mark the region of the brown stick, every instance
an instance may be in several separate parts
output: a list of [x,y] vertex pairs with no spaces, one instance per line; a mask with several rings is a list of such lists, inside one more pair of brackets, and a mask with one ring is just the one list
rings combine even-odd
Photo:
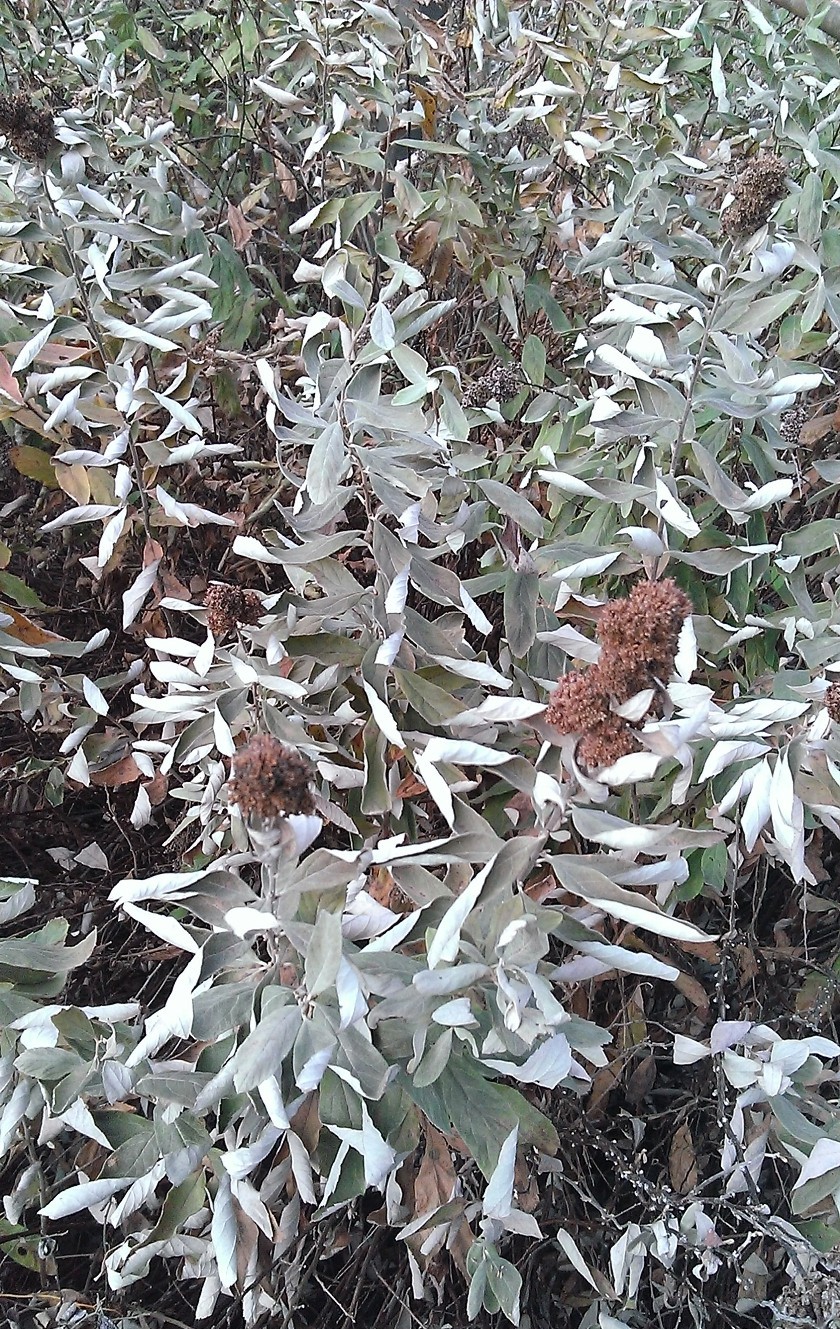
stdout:
[[[829,36],[840,41],[840,3],[836,0],[832,0],[829,8],[819,22],[819,27]],[[774,0],[775,4],[803,20],[807,19],[809,15],[809,6],[806,0]]]

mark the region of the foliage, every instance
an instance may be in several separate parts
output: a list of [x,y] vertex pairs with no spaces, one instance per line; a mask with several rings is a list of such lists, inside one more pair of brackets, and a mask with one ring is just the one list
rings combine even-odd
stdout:
[[[162,1261],[193,1287],[198,1319],[237,1298],[246,1324],[295,1311],[306,1266],[338,1223],[355,1232],[380,1191],[376,1222],[396,1232],[415,1296],[431,1299],[455,1265],[469,1313],[521,1317],[528,1252],[550,1240],[586,1327],[687,1311],[711,1324],[705,1289],[728,1277],[739,1318],[761,1307],[768,1278],[807,1271],[838,1232],[837,1041],[796,1025],[829,1016],[836,983],[832,953],[785,1013],[738,1006],[736,912],[774,881],[805,927],[831,909],[832,838],[840,831],[840,745],[824,696],[839,661],[832,380],[840,315],[835,91],[840,65],[817,29],[747,3],[635,6],[479,3],[435,20],[391,0],[220,7],[90,0],[54,28],[51,12],[16,15],[4,38],[4,64],[16,72],[0,164],[0,418],[8,443],[0,585],[0,719],[26,741],[3,774],[24,798],[59,810],[82,790],[131,793],[118,815],[131,845],[147,836],[159,861],[109,884],[112,909],[175,963],[152,1010],[139,977],[125,1001],[79,1002],[72,976],[94,956],[98,933],[55,917],[0,942],[0,1148],[13,1181],[5,1204],[10,1236],[84,1213],[102,1227],[101,1290],[130,1308]],[[599,664],[598,622],[642,580],[669,577],[690,600],[670,679],[640,660],[645,687],[611,702],[633,739],[606,768],[544,715],[559,676]],[[639,1095],[626,1152],[599,1125],[599,1104],[658,1048],[658,1063],[695,1068],[702,1149],[685,1115],[673,1124],[666,1182],[646,1180],[640,1142],[658,1130]],[[231,760],[259,732],[312,763],[315,805],[275,819],[230,798]],[[571,1182],[556,1209],[570,1127],[598,1136],[638,1201],[628,1218]],[[33,881],[9,873],[0,904],[6,926],[44,906]],[[55,567],[71,568],[76,592],[50,603]],[[32,1246],[0,1248],[31,1269]],[[97,843],[83,862],[110,868]]]

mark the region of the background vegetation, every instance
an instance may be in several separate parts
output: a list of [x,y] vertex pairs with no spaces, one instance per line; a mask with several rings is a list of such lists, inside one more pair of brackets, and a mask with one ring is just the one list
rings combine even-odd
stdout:
[[441,1326],[491,1320],[579,1327],[834,1324],[840,1312],[837,869],[840,798],[836,346],[840,324],[840,57],[820,22],[743,0],[667,4],[457,1],[443,13],[390,0],[4,3],[0,111],[0,798],[0,1169],[0,1310],[27,1323]]

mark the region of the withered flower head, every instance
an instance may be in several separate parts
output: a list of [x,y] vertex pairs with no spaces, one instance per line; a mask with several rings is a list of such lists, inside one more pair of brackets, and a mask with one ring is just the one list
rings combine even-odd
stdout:
[[621,703],[645,688],[655,686],[656,682],[667,683],[673,673],[679,637],[683,623],[692,613],[691,601],[671,578],[655,582],[643,581],[636,584],[626,598],[610,601],[602,609],[597,632],[604,648],[599,666],[604,687]]
[[597,631],[603,647],[599,662],[584,673],[573,672],[563,677],[549,699],[544,719],[562,733],[581,735],[575,755],[583,768],[592,769],[611,765],[620,758],[641,749],[631,723],[613,712],[610,702],[624,703],[641,691],[655,690],[648,714],[662,714],[662,704],[657,685],[671,679],[681,626],[692,611],[691,601],[671,579],[638,583],[626,598],[609,602],[603,608]]
[[780,419],[779,432],[784,443],[789,447],[794,447],[799,444],[801,430],[811,417],[811,412],[807,406],[795,406],[784,412]]
[[787,167],[783,160],[771,153],[763,153],[750,163],[738,178],[733,187],[734,200],[723,214],[722,225],[725,233],[733,237],[750,235],[767,221],[774,205],[787,194]]
[[840,682],[833,682],[828,688],[824,696],[824,704],[832,720],[837,723],[840,723]]
[[631,726],[619,717],[612,715],[608,721],[598,725],[580,739],[576,752],[576,758],[580,765],[588,770],[612,766],[619,758],[640,750],[640,745],[634,735]]
[[551,695],[545,715],[545,721],[565,734],[584,734],[610,719],[609,698],[600,685],[600,678],[596,667],[584,673],[576,672],[569,673],[560,679],[556,688]]
[[467,408],[482,408],[492,399],[502,403],[512,399],[519,392],[520,384],[516,371],[507,366],[497,364],[490,369],[475,382],[467,388],[462,397],[462,407]]
[[235,629],[238,624],[252,625],[257,622],[262,611],[262,602],[255,592],[228,585],[214,584],[208,588],[205,599],[205,606],[208,612],[207,619],[208,626],[214,637],[221,637]]
[[545,715],[546,721],[564,734],[581,735],[576,750],[576,757],[581,766],[590,770],[611,765],[621,757],[637,750],[639,746],[627,721],[610,710],[609,695],[604,685],[599,666],[593,666],[584,673],[573,672],[561,678],[549,701]]
[[0,95],[0,134],[4,135],[18,155],[29,160],[41,160],[47,156],[55,142],[53,115],[48,111],[40,108],[27,97],[20,95]]
[[315,808],[311,785],[315,772],[312,763],[298,751],[281,743],[271,735],[259,733],[240,749],[233,758],[229,790],[230,801],[237,803],[244,816],[254,815],[268,819],[292,815],[313,815]]

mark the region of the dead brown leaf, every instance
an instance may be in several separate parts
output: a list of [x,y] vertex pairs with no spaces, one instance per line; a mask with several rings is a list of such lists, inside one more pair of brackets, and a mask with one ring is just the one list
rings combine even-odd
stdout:
[[425,1125],[425,1151],[414,1184],[415,1216],[430,1213],[448,1202],[453,1196],[456,1183],[455,1169],[445,1137],[428,1121]]
[[133,757],[129,754],[119,760],[104,768],[90,772],[90,779],[92,784],[99,787],[114,788],[133,783],[141,778],[142,774]]
[[676,1131],[672,1140],[669,1152],[669,1174],[673,1188],[680,1194],[687,1194],[696,1187],[698,1178],[696,1159],[691,1131],[688,1123],[684,1122]]
[[300,1137],[309,1153],[313,1153],[317,1146],[321,1126],[318,1108],[318,1099],[316,1094],[309,1094],[301,1107],[292,1119],[291,1124],[296,1133]]
[[840,413],[836,412],[832,414],[821,414],[807,421],[799,431],[799,444],[806,446],[812,446],[828,435],[840,428]]
[[12,373],[10,364],[4,355],[0,352],[0,392],[19,406],[23,404],[23,397],[16,379]]
[[412,236],[412,247],[410,253],[410,261],[413,266],[421,267],[431,256],[436,246],[441,227],[439,222],[430,219],[417,227]]
[[395,792],[395,797],[402,799],[413,798],[420,796],[428,792],[426,786],[420,781],[416,777],[413,773],[409,772],[399,783]]
[[285,162],[279,158],[275,158],[275,174],[280,186],[281,191],[283,195],[290,203],[296,200],[298,193],[297,183],[294,175]]
[[655,1058],[651,1055],[646,1055],[638,1064],[628,1079],[625,1094],[626,1099],[631,1106],[635,1108],[639,1107],[653,1087],[656,1077],[656,1069]]
[[57,642],[67,640],[57,634],[45,630],[4,602],[0,602],[0,611],[11,618],[13,622],[4,624],[2,630],[26,645],[36,647],[47,645],[52,642]]
[[252,223],[248,222],[239,206],[228,202],[227,211],[227,218],[234,246],[237,251],[242,251],[251,239],[256,228]]

